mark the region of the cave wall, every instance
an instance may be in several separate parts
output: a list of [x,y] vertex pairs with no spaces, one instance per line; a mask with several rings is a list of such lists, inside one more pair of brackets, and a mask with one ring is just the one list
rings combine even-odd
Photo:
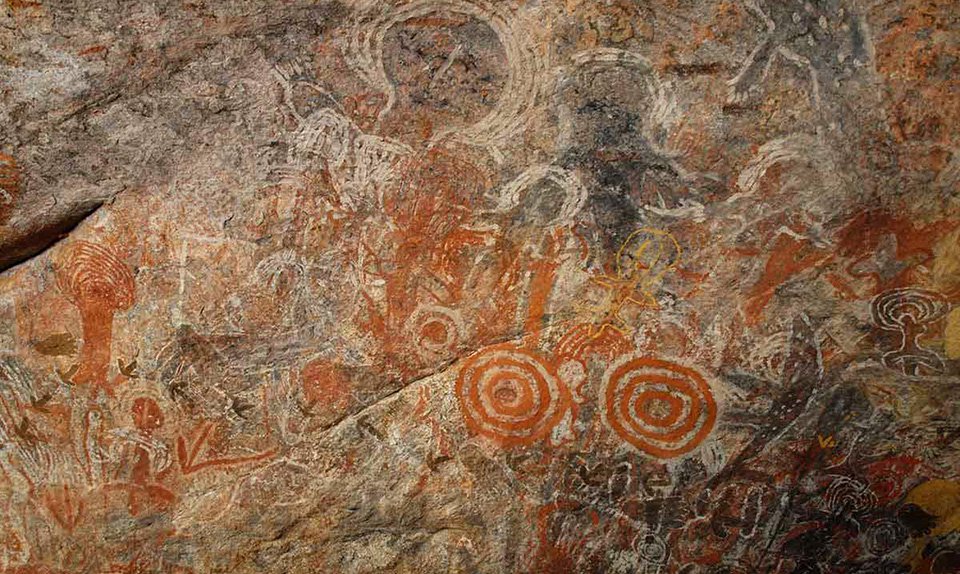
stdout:
[[945,574],[960,572],[960,15],[954,0],[269,0],[4,0],[0,23],[0,572],[23,574],[275,572],[279,573]]

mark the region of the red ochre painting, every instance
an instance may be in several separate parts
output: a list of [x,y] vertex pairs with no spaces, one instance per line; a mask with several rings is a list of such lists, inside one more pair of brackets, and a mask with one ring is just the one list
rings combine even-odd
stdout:
[[86,1],[6,0],[0,21],[0,574],[292,573],[367,574],[958,574],[960,565],[960,19],[951,0],[600,0]]

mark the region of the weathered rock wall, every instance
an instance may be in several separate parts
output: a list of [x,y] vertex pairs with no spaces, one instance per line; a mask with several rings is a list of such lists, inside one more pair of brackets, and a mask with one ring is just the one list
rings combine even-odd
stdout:
[[953,0],[689,0],[129,1],[6,0],[0,24],[0,572],[23,574],[277,572],[343,573],[946,574],[960,571],[960,11]]

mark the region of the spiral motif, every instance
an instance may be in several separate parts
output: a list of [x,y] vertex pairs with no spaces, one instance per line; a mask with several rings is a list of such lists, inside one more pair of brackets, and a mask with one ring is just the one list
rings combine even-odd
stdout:
[[446,307],[436,306],[425,306],[417,309],[406,322],[405,329],[413,341],[414,347],[421,358],[428,361],[450,356],[462,343],[464,328],[462,318],[458,311]]
[[134,303],[134,280],[131,270],[113,252],[99,245],[83,241],[77,241],[72,244],[65,259],[65,263],[58,269],[57,278],[58,288],[77,305],[95,303],[116,310],[128,309]]
[[672,458],[691,451],[707,437],[713,428],[717,413],[717,407],[708,384],[697,371],[669,361],[645,357],[627,359],[615,365],[605,374],[602,393],[604,420],[619,436],[641,451],[660,458]]
[[864,545],[869,552],[876,556],[882,556],[887,554],[900,547],[907,540],[907,534],[905,528],[897,521],[892,519],[884,518],[873,522],[868,526],[864,535]]
[[945,298],[937,292],[915,288],[902,288],[888,291],[880,294],[873,299],[871,307],[872,316],[875,323],[882,328],[890,330],[900,330],[908,328],[914,325],[921,325],[935,321],[944,316],[948,309],[948,304]]
[[507,345],[498,345],[484,350],[470,358],[460,371],[455,389],[467,426],[476,433],[489,438],[507,447],[531,444],[548,436],[552,430],[562,419],[570,406],[571,398],[570,393],[550,366],[537,356],[525,350]]
[[859,514],[870,510],[877,504],[877,497],[864,482],[848,477],[842,476],[832,481],[824,493],[823,502],[825,509],[833,515]]
[[666,543],[662,538],[655,534],[647,534],[640,536],[636,543],[636,549],[644,563],[651,565],[660,565],[666,563],[669,555],[669,549]]

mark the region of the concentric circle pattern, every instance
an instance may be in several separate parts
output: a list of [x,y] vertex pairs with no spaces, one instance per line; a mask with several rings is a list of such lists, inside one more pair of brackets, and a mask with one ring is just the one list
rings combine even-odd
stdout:
[[547,437],[564,416],[570,405],[571,399],[570,393],[550,366],[531,352],[507,345],[500,345],[485,349],[469,359],[461,370],[456,385],[456,394],[468,427],[474,432],[506,446],[528,445]]
[[99,301],[108,307],[118,310],[125,310],[134,303],[134,279],[130,270],[115,253],[102,246],[84,241],[76,241],[69,248],[65,259],[66,263],[59,268],[57,276],[58,286],[69,298],[77,303]]
[[636,542],[637,551],[645,564],[656,565],[665,564],[669,556],[669,548],[663,538],[655,534],[644,534],[641,539]]
[[823,494],[823,504],[825,509],[833,515],[838,516],[862,514],[872,510],[877,504],[877,497],[867,484],[857,479],[841,476],[832,481]]
[[916,288],[902,288],[888,291],[880,294],[872,300],[871,310],[874,321],[881,328],[892,330],[907,328],[913,325],[921,325],[935,321],[942,317],[949,308],[947,301],[941,294],[928,290]]
[[672,458],[691,451],[705,439],[713,429],[717,413],[717,407],[708,384],[697,371],[669,361],[647,357],[631,358],[614,365],[605,375],[602,390],[602,408],[606,423],[622,438],[641,451],[659,458]]
[[417,353],[424,360],[429,361],[448,357],[456,352],[463,339],[465,329],[462,318],[457,311],[446,307],[436,306],[419,307],[406,323],[406,331],[412,339]]

